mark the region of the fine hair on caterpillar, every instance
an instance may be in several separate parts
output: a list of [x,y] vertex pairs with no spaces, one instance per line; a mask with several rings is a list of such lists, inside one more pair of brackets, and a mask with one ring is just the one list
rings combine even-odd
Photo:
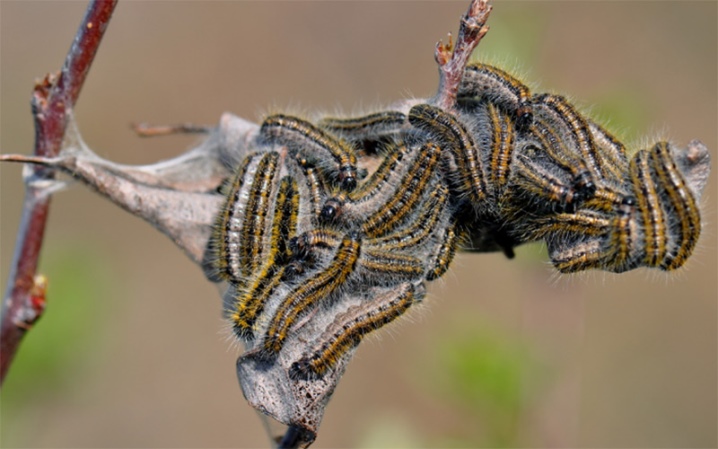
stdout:
[[[606,130],[583,116],[562,96],[530,92],[523,84],[499,68],[477,63],[467,67],[455,111],[420,103],[407,110],[377,112],[365,117],[322,119],[316,124],[281,114],[270,115],[262,125],[257,153],[249,155],[225,190],[228,199],[216,222],[213,254],[220,277],[238,284],[236,303],[227,312],[243,330],[239,336],[256,336],[255,322],[263,307],[280,284],[288,282],[295,286],[273,311],[275,318],[265,317],[264,351],[277,354],[299,316],[320,305],[350,279],[361,279],[362,285],[396,286],[411,279],[433,281],[447,272],[460,240],[468,241],[468,251],[502,251],[511,257],[515,246],[533,240],[546,240],[553,265],[562,273],[594,269],[620,272],[643,266],[672,270],[681,267],[691,254],[700,233],[700,213],[698,207],[707,157],[699,147],[685,154],[663,141],[628,158],[624,146]],[[358,147],[365,139],[394,139],[377,168],[358,183]],[[273,147],[281,143],[291,148],[284,161],[296,169],[280,169]],[[242,230],[231,228],[239,201],[245,200]],[[294,185],[289,204],[278,186],[278,171],[290,173],[282,178],[282,186]],[[268,221],[272,202],[276,209]]]
[[[352,368],[367,374],[345,380],[403,386],[401,368],[408,363],[453,377],[450,353],[479,345],[488,332],[501,350],[517,342],[531,351],[515,354],[527,379],[536,379],[533,349],[569,370],[562,353],[548,353],[556,344],[573,356],[577,346],[595,374],[570,389],[584,399],[580,410],[561,407],[561,412],[583,422],[584,414],[622,409],[584,396],[600,385],[600,401],[626,399],[612,385],[627,365],[610,359],[653,345],[655,349],[621,361],[639,365],[652,380],[654,412],[666,409],[676,371],[710,359],[700,347],[713,285],[715,239],[705,187],[710,165],[705,147],[689,138],[701,137],[714,152],[712,94],[710,40],[705,38],[706,9],[697,4],[669,6],[656,15],[648,4],[558,8],[497,2],[484,45],[468,59],[454,58],[454,54],[470,55],[472,19],[462,18],[462,33],[438,46],[432,59],[433,43],[460,14],[443,5],[405,3],[374,8],[336,6],[324,13],[322,6],[258,3],[232,19],[227,8],[211,33],[195,33],[155,61],[191,53],[195,58],[178,57],[172,77],[155,80],[173,96],[148,105],[176,109],[186,120],[207,122],[206,112],[233,109],[209,126],[135,127],[141,135],[193,132],[164,139],[110,140],[128,161],[154,158],[139,148],[188,143],[200,132],[203,141],[175,159],[133,168],[91,156],[113,154],[113,148],[94,149],[71,136],[58,157],[27,157],[22,160],[59,172],[57,181],[24,177],[30,191],[64,183],[64,173],[153,225],[204,270],[223,296],[221,319],[233,339],[242,391],[250,406],[284,423],[315,431],[333,390],[362,342],[384,340],[382,347],[366,348]],[[87,220],[102,220],[103,231],[141,250],[129,257],[145,285],[157,284],[148,303],[137,303],[132,290],[117,307],[137,307],[145,325],[133,327],[134,355],[150,349],[153,336],[177,335],[176,346],[194,353],[192,334],[203,326],[201,310],[217,304],[196,288],[176,257],[142,270],[161,250],[129,226],[114,232],[102,210],[93,208],[71,220],[79,231]],[[426,324],[414,325],[416,303],[390,320],[370,320],[398,292],[424,285],[440,301],[424,300]],[[283,305],[307,286],[338,272],[347,279],[316,294],[310,304]],[[344,237],[356,232],[361,242],[348,275],[334,264]],[[288,317],[279,349],[265,350],[269,327],[278,316]],[[360,412],[376,406],[376,388],[352,405]],[[273,21],[255,20],[252,10],[271,8]],[[420,126],[416,118],[422,106],[436,109]],[[420,150],[436,145],[437,160],[419,157]],[[184,364],[195,371],[212,370],[210,361]],[[563,442],[574,446],[572,420],[560,420],[571,438]],[[339,410],[348,396],[339,394],[328,413]],[[322,347],[339,339],[345,342],[321,356]],[[132,119],[152,119],[153,109],[144,109]],[[108,131],[93,125],[89,142]],[[5,196],[17,199],[19,189],[4,187]],[[202,376],[183,369],[165,376]],[[113,247],[110,263],[126,261]],[[6,213],[2,222],[13,229],[13,213]],[[570,383],[575,370],[555,380]],[[119,325],[123,314],[105,314]],[[242,438],[251,438],[241,417]],[[211,382],[208,388],[221,391],[224,384]],[[211,50],[194,53],[189,44]],[[126,97],[144,91],[129,87]],[[22,159],[2,154],[2,161]],[[643,356],[662,361],[651,365]]]
[[[535,241],[545,242],[551,263],[559,274],[595,270],[619,273],[643,267],[672,271],[683,267],[693,252],[701,232],[700,197],[709,173],[709,157],[704,145],[692,141],[685,150],[663,141],[638,150],[628,149],[611,131],[585,115],[565,96],[532,88],[505,69],[481,62],[466,63],[451,83],[441,84],[436,98],[406,100],[361,116],[315,116],[310,120],[276,112],[264,118],[251,148],[258,155],[275,152],[283,155],[276,180],[293,179],[292,202],[288,203],[277,180],[267,194],[266,225],[248,229],[252,244],[238,245],[245,254],[261,254],[262,262],[243,262],[245,278],[229,280],[237,292],[233,301],[225,301],[225,315],[235,321],[235,334],[248,345],[237,365],[262,371],[276,370],[300,386],[335,382],[365,335],[399,319],[416,300],[409,297],[449,273],[456,252],[499,252],[512,259],[516,246]],[[452,60],[445,45],[436,49],[440,70]],[[231,245],[217,245],[216,258],[232,261]],[[218,226],[232,216],[225,209],[218,214]],[[257,203],[265,198],[243,186]],[[260,229],[274,238],[256,238]],[[453,89],[453,94],[442,95],[442,89]]]
[[[477,62],[467,67],[454,111],[427,104],[418,104],[407,110],[377,112],[364,117],[320,119],[316,124],[281,114],[270,115],[262,125],[256,153],[239,166],[236,178],[225,190],[228,199],[216,222],[213,254],[221,277],[235,284],[236,298],[227,313],[233,320],[239,337],[252,340],[261,335],[262,353],[277,355],[299,319],[316,308],[339,300],[345,285],[390,287],[439,279],[449,268],[461,240],[469,251],[502,251],[511,258],[515,246],[533,240],[546,240],[552,264],[563,273],[595,269],[620,272],[643,266],[671,270],[681,267],[691,254],[700,233],[699,199],[703,181],[690,174],[706,161],[700,149],[685,158],[669,143],[661,142],[628,158],[624,146],[609,132],[580,114],[564,97],[532,92],[504,70]],[[357,179],[364,145],[373,139],[388,141],[389,148],[377,168],[362,180]],[[291,150],[283,160],[291,165],[278,188],[276,144],[286,144]],[[240,197],[246,202],[241,233],[231,228],[237,209]],[[380,320],[362,330],[368,332],[381,326]],[[291,202],[284,192],[291,183]],[[324,370],[315,369],[312,374],[319,377]]]

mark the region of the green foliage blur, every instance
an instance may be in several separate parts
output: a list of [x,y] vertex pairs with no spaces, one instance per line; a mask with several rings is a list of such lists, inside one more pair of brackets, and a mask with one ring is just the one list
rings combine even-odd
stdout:
[[2,399],[0,406],[2,413],[0,447],[12,447],[21,435],[33,430],[23,427],[30,424],[37,425],[35,419],[25,419],[25,408],[39,400],[45,400],[48,396],[61,395],[77,383],[72,377],[79,367],[90,362],[88,355],[101,340],[102,326],[98,319],[107,308],[107,302],[103,300],[103,292],[110,290],[112,277],[105,265],[96,262],[104,259],[89,246],[68,248],[50,242],[45,249],[39,272],[48,276],[47,307],[43,315],[24,339],[2,388]]
[[441,367],[433,376],[436,393],[461,409],[466,420],[475,422],[474,431],[470,434],[455,436],[436,442],[431,446],[442,447],[519,447],[523,445],[520,436],[521,416],[530,403],[532,398],[540,389],[540,370],[530,355],[530,349],[522,342],[480,323],[471,331],[450,335],[437,344],[436,362],[433,366]]

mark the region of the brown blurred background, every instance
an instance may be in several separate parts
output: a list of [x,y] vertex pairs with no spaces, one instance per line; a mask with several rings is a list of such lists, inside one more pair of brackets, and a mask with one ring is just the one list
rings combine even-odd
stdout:
[[[685,268],[672,275],[642,270],[617,276],[601,273],[559,277],[553,273],[540,246],[521,248],[512,262],[497,254],[459,256],[446,278],[432,285],[426,307],[362,345],[329,406],[315,447],[413,447],[417,446],[558,447],[716,447],[717,312],[716,177],[713,173],[704,199],[706,224],[697,252]],[[49,278],[49,305],[45,315],[26,339],[2,390],[2,447],[255,447],[268,445],[260,420],[242,398],[233,368],[238,353],[221,331],[218,292],[166,237],[78,184],[54,197],[41,266]],[[86,142],[101,156],[124,163],[148,163],[177,155],[196,141],[186,135],[140,140],[129,129],[130,122],[214,124],[225,110],[253,120],[270,110],[360,112],[409,95],[430,96],[438,80],[432,52],[436,41],[455,30],[468,2],[313,2],[123,2],[119,5],[75,110]],[[692,138],[702,139],[717,160],[718,8],[715,2],[497,2],[479,53],[523,73],[535,88],[565,93],[605,120],[633,149],[664,136],[683,146]],[[0,152],[31,152],[34,137],[28,103],[34,79],[59,69],[86,6],[84,2],[14,2],[0,1]],[[4,292],[23,196],[19,165],[1,165],[1,277]]]

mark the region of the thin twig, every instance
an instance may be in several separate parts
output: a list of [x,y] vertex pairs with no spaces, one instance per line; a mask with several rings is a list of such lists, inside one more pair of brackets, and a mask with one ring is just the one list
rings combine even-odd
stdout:
[[[25,177],[26,195],[6,292],[3,300],[0,329],[0,384],[2,384],[22,338],[42,313],[45,301],[44,292],[46,280],[35,275],[49,209],[50,199],[36,181],[54,179],[55,172],[53,168],[36,165],[28,171]],[[77,32],[60,74],[49,74],[35,86],[32,98],[32,109],[35,122],[35,144],[34,155],[40,157],[53,157],[59,154],[67,125],[69,114],[74,106],[118,0],[92,0]]]
[[452,43],[451,34],[446,45],[441,40],[436,44],[435,59],[439,66],[440,77],[439,88],[435,97],[435,104],[446,110],[451,110],[455,108],[456,97],[466,64],[473,51],[489,29],[485,24],[492,10],[492,6],[488,0],[472,0],[468,10],[461,20],[460,26],[455,45]]
[[146,123],[139,123],[131,125],[133,130],[139,137],[148,137],[163,136],[175,134],[207,134],[212,130],[212,126],[201,125],[197,125],[189,123],[172,125],[150,125]]

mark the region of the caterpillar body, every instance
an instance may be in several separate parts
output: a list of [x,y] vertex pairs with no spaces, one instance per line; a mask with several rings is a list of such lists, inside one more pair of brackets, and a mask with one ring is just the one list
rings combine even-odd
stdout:
[[[207,275],[231,283],[225,308],[236,334],[270,362],[281,354],[284,344],[322,308],[333,308],[336,312],[301,360],[292,361],[291,376],[298,379],[320,379],[368,333],[400,317],[414,301],[412,292],[422,290],[425,282],[439,279],[449,268],[456,249],[479,252],[502,251],[511,258],[514,247],[530,241],[545,240],[553,266],[565,273],[594,269],[621,272],[644,266],[669,271],[682,267],[693,252],[701,230],[699,203],[708,172],[709,155],[696,144],[683,151],[665,141],[631,155],[613,135],[583,115],[562,96],[533,92],[502,69],[479,63],[466,66],[454,108],[448,109],[429,102],[354,118],[321,118],[315,123],[284,115],[269,116],[262,125],[254,152],[238,165],[236,176],[224,187],[225,206],[219,211],[208,253],[213,261]],[[380,158],[377,168],[365,176],[361,165],[369,158]],[[347,311],[341,307],[343,298],[355,298],[358,291],[365,297]]]
[[358,117],[269,115],[244,138],[242,157],[235,157],[236,175],[221,188],[225,205],[218,211],[205,265],[210,278],[229,282],[223,308],[236,336],[248,346],[236,364],[241,386],[250,404],[280,421],[308,431],[310,442],[329,398],[356,349],[367,335],[412,313],[423,298],[426,284],[441,278],[450,270],[456,252],[502,252],[511,259],[518,245],[543,240],[552,264],[562,274],[594,269],[618,273],[642,267],[672,271],[684,266],[696,247],[701,231],[700,200],[711,168],[706,146],[694,140],[684,150],[666,141],[634,152],[561,95],[531,91],[518,77],[486,63],[467,63],[472,50],[488,29],[484,26],[491,7],[486,0],[474,0],[462,20],[455,46],[438,43],[435,53],[440,79],[435,97],[400,101],[383,110]]

